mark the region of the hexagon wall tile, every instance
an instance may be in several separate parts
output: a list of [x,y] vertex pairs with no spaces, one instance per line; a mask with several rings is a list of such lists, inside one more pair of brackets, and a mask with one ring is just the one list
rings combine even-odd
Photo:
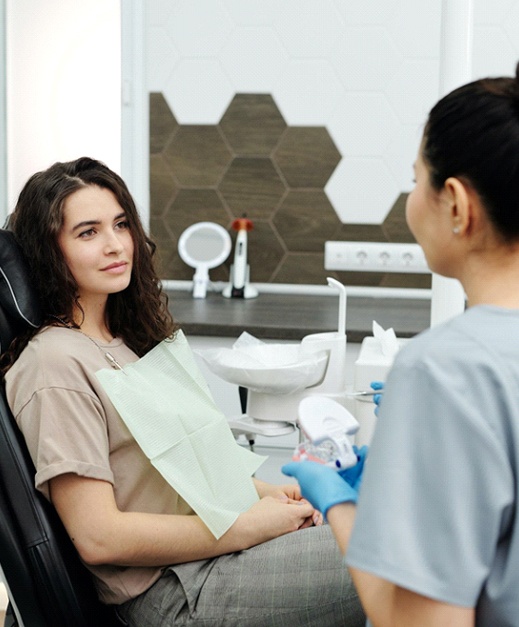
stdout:
[[288,127],[274,153],[274,158],[290,187],[295,188],[324,188],[327,182],[342,157],[325,127]]
[[252,155],[261,155],[268,156],[277,144],[287,125],[270,94],[236,94],[220,121],[219,125],[235,154],[243,156]]
[[[368,160],[341,161],[341,154],[328,129],[323,127],[288,125],[271,94],[234,94],[217,125],[181,125],[162,94],[152,93],[150,97],[150,147],[151,233],[157,240],[162,277],[191,280],[194,270],[181,261],[176,250],[178,238],[187,227],[196,222],[210,220],[227,228],[234,242],[237,234],[231,229],[232,220],[245,214],[254,222],[248,237],[248,257],[252,282],[324,283],[328,275],[344,278],[344,273],[331,273],[324,270],[324,245],[327,240],[376,241],[414,241],[405,223],[405,194],[399,194],[386,166],[371,168]],[[382,224],[342,224],[330,194],[338,165],[361,185],[359,195],[365,201],[380,188],[394,191],[385,204],[391,208]],[[353,273],[354,277],[347,276],[349,284],[398,284],[403,278],[380,274]],[[228,280],[232,254],[224,264],[211,271],[211,280]],[[377,183],[376,175],[381,169],[386,172],[386,180]],[[381,96],[372,95],[380,104],[385,102]]]
[[165,157],[170,162],[173,174],[180,186],[195,187],[217,185],[232,159],[232,155],[217,128],[213,126],[194,126],[180,126],[165,150]]

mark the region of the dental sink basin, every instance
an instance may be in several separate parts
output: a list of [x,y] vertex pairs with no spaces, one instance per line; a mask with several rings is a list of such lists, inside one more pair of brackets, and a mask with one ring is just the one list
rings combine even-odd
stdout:
[[317,384],[324,378],[329,355],[324,351],[309,355],[302,354],[300,345],[281,344],[265,344],[260,346],[249,346],[246,352],[233,349],[211,349],[198,352],[213,372],[226,381],[245,387],[251,390],[271,394],[289,394]]

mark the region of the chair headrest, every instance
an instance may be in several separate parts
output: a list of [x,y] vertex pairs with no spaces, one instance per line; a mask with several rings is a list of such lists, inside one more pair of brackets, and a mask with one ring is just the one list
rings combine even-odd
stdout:
[[19,330],[26,326],[39,327],[42,322],[42,314],[39,300],[31,285],[28,267],[21,249],[17,243],[12,232],[0,228],[0,309],[3,314],[0,326],[0,350],[5,350],[14,336],[14,329]]

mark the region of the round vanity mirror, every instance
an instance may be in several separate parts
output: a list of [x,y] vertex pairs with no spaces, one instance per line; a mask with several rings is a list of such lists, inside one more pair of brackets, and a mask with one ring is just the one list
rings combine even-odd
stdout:
[[232,243],[229,233],[222,226],[212,222],[199,222],[190,226],[181,234],[178,244],[179,255],[184,262],[196,270],[193,279],[193,298],[205,298],[209,279],[209,269],[216,267],[224,262],[230,254]]

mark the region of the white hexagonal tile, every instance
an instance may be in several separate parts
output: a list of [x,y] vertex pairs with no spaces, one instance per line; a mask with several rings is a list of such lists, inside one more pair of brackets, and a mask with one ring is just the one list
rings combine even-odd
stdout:
[[406,60],[395,74],[392,81],[385,92],[400,121],[405,124],[420,124],[424,122],[430,109],[439,98],[439,65],[437,60],[425,60]]
[[244,26],[273,26],[276,16],[279,12],[279,0],[261,0],[261,2],[247,2],[243,0],[221,0],[221,2],[226,8],[230,16],[237,25]]
[[278,12],[274,26],[281,40],[292,57],[319,58],[327,56],[337,38],[344,29],[344,25],[340,16],[336,9],[333,0],[322,0],[318,3],[313,0],[285,0],[279,4]]
[[475,25],[496,25],[500,24],[504,21],[512,6],[516,0],[490,0],[474,0],[474,21]]
[[371,158],[363,159],[343,159],[332,175],[330,180],[325,189],[327,194],[339,217],[343,223],[370,224],[380,224],[390,210],[395,198],[401,191],[394,178],[382,159]]
[[395,134],[400,129],[400,124],[395,114],[384,95],[379,93],[346,93],[339,101],[335,114],[329,119],[328,128],[342,156],[378,156],[384,152]]
[[336,8],[342,16],[344,21],[347,26],[358,25],[366,25],[383,24],[387,22],[396,11],[401,0],[335,0]]
[[162,26],[149,27],[147,31],[146,43],[147,47],[146,54],[146,82],[148,91],[162,91],[164,85],[167,81],[175,66],[179,59],[179,54],[167,32]]
[[511,45],[514,47],[516,58],[519,54],[519,0],[514,0],[514,1],[504,19],[502,25],[509,38]]
[[182,59],[172,73],[164,90],[164,94],[168,101],[175,117],[180,124],[217,124],[234,95],[234,90],[222,68],[217,60]]
[[474,30],[472,75],[476,78],[490,76],[513,75],[515,72],[516,54],[508,37],[503,28],[492,26],[476,26]]
[[397,46],[406,57],[429,58],[438,58],[440,45],[441,19],[442,2],[432,2],[428,0],[399,0],[398,9],[385,23],[388,32]]
[[390,142],[383,154],[383,159],[398,185],[401,191],[410,191],[414,186],[414,176],[413,164],[416,160],[423,132],[423,124],[417,125],[410,125],[400,124],[396,133],[394,133]]
[[343,33],[337,40],[330,54],[329,59],[347,91],[374,91],[384,89],[402,62],[403,56],[383,27],[367,27],[365,28],[346,28]]
[[150,1],[148,0],[145,4],[145,16],[147,27],[164,25],[170,14],[174,9],[176,4],[176,0],[154,0]]
[[170,13],[166,22],[168,30],[182,55],[193,57],[213,55],[218,52],[235,25],[219,0],[204,0],[202,9],[198,3],[187,0],[179,0]]
[[220,61],[231,81],[236,92],[271,93],[273,84],[281,71],[283,63],[288,57],[286,52],[275,32],[269,28],[240,27],[234,31],[218,55]]
[[325,124],[336,107],[338,101],[345,92],[333,69],[327,61],[315,59],[317,60],[292,60],[283,65],[283,69],[273,87],[273,96],[287,124],[294,125],[321,125]]

